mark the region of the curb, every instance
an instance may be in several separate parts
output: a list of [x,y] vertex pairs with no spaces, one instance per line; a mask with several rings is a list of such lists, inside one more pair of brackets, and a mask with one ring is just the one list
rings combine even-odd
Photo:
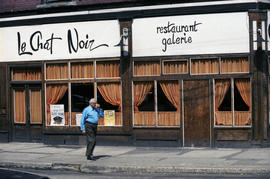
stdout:
[[1,162],[0,165],[0,167],[7,168],[16,168],[33,169],[48,170],[52,169],[52,163],[37,163],[21,162]]
[[213,168],[199,168],[177,167],[172,166],[166,167],[149,167],[127,166],[104,166],[84,164],[79,164],[57,163],[38,163],[16,162],[1,162],[0,167],[5,168],[20,168],[27,169],[50,170],[61,170],[96,174],[122,173],[123,174],[156,174],[160,173],[161,174],[181,174],[185,173],[202,174],[243,174],[270,175],[270,168]]
[[185,173],[202,174],[253,174],[270,175],[270,168],[196,168],[174,167],[149,167],[125,166],[118,166],[114,167],[110,166],[105,167],[103,166],[97,166],[81,165],[80,170],[81,172],[86,173],[100,174],[109,173],[114,173],[135,174],[156,174],[158,173],[163,174],[167,173],[168,174],[181,174]]

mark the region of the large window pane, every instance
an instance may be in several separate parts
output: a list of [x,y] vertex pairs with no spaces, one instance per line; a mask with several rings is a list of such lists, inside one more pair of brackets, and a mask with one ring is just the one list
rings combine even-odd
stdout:
[[[177,99],[178,96],[179,98],[179,93],[177,94],[171,94],[173,89],[166,85],[169,83],[163,83],[160,85],[158,82],[157,88],[157,92],[158,106],[158,111],[177,111],[177,108],[167,99],[171,97],[173,98],[171,100],[177,100],[177,101],[179,105],[179,99]],[[164,94],[163,90],[164,88],[164,90],[167,95],[167,96]],[[162,84],[163,86],[163,88],[161,86]],[[177,98],[175,99],[174,97],[175,97]]]
[[65,118],[64,125],[69,125],[69,118],[68,105],[69,107],[68,100],[68,85],[64,84],[51,84],[46,86],[46,95],[47,113],[47,125],[53,125],[57,124],[56,121],[52,121],[51,118],[51,116],[50,105],[59,104],[64,105],[64,112]]
[[14,118],[14,123],[21,123],[25,124],[26,122],[26,114],[25,97],[25,90],[16,89],[13,91],[14,105],[14,112],[13,110]]
[[[231,80],[215,80],[215,123],[216,125],[239,126],[250,126],[251,124],[251,95],[250,80],[248,79],[234,79],[233,87],[233,91],[231,85]],[[234,106],[233,110],[232,106]]]
[[30,100],[29,99],[30,103],[30,122],[33,124],[41,124],[42,122],[42,114],[41,101],[42,103],[41,96],[41,92],[38,88],[38,90],[35,90],[31,89],[29,93],[31,94],[29,94]]
[[115,121],[105,121],[102,117],[99,121],[99,125],[113,125],[117,126],[122,125],[122,111],[121,107],[122,103],[121,84],[119,83],[99,83],[98,86],[97,100],[103,110],[107,110],[114,111],[114,115]]
[[[71,85],[71,108],[72,112],[71,125],[80,125],[79,120],[80,115],[78,114],[82,114],[83,109],[89,105],[89,100],[94,97],[94,86],[92,83],[86,84],[77,84],[75,83]],[[75,119],[77,118],[78,120]]]
[[247,126],[251,125],[251,93],[250,80],[248,79],[235,79],[234,82],[234,106],[235,110],[234,114],[235,120],[235,125],[240,126]]
[[139,111],[155,111],[154,93],[154,89],[152,86],[151,90],[150,90],[141,104],[141,105],[138,106]]
[[227,126],[231,126],[233,125],[232,121],[232,107],[231,109],[232,103],[231,84],[231,80],[227,79],[223,80],[215,80],[215,124],[218,125]]
[[133,87],[133,92],[134,116],[134,126],[155,126],[156,124],[156,119],[154,93],[154,83],[152,82],[134,82]]
[[157,91],[158,111],[158,126],[179,126],[180,124],[180,102],[179,104],[180,93],[179,88],[178,81],[166,81],[158,83],[157,87]]

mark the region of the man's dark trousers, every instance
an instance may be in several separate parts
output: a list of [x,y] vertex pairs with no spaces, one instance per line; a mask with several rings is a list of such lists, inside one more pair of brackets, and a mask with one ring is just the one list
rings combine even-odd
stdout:
[[96,138],[97,128],[97,124],[93,124],[88,122],[85,122],[86,136],[87,143],[86,156],[92,156],[93,154],[94,149],[96,144]]

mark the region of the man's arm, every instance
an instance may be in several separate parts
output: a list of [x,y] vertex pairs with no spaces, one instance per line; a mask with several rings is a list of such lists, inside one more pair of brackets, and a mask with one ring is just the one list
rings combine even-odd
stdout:
[[100,108],[99,103],[96,108],[96,109],[98,113],[98,117],[104,117],[104,114],[103,109],[99,108],[99,106]]
[[82,133],[85,133],[85,125],[84,124],[85,120],[86,110],[83,110],[83,113],[81,119],[81,125],[80,123]]

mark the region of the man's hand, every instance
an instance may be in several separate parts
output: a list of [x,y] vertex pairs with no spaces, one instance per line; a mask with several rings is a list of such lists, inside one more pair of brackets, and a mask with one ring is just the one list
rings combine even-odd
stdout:
[[96,104],[96,107],[99,108],[100,108],[100,104]]
[[84,130],[83,129],[82,134],[85,134],[87,132]]

